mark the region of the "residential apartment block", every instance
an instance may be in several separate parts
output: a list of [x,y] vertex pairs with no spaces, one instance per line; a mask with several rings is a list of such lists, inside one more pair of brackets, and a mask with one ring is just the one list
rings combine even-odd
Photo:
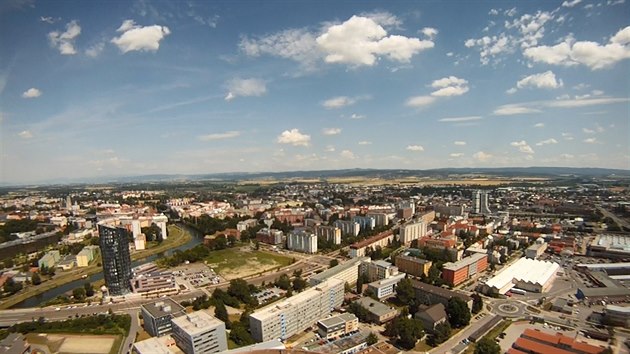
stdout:
[[207,310],[201,310],[183,316],[177,317],[172,319],[172,335],[176,342],[178,347],[187,354],[219,353],[227,350],[227,344],[225,323],[210,315]]
[[336,220],[333,224],[333,226],[338,227],[341,231],[342,235],[358,236],[356,235],[358,235],[360,231],[360,227],[359,223],[353,221],[341,220]]
[[326,226],[318,225],[315,230],[317,236],[327,240],[327,241],[332,242],[336,245],[341,244],[341,238],[342,234],[341,229],[335,226]]
[[357,317],[353,314],[349,313],[345,313],[340,315],[317,321],[318,333],[321,338],[330,339],[334,338],[357,331],[359,322]]
[[314,234],[303,230],[293,231],[288,235],[287,240],[287,248],[294,251],[312,254],[317,253],[317,236]]
[[456,262],[445,263],[442,272],[442,277],[445,281],[454,286],[456,286],[486,270],[488,266],[488,255],[481,253],[476,253],[468,257],[462,259]]
[[378,246],[382,247],[386,246],[393,241],[394,236],[392,230],[380,233],[377,235],[351,245],[349,254],[352,258],[365,256],[365,252],[368,247],[374,248]]
[[372,261],[369,257],[358,257],[337,265],[322,272],[314,275],[309,279],[310,285],[314,286],[332,278],[339,279],[350,285],[356,284],[360,271],[360,266],[364,263]]
[[342,304],[344,296],[344,286],[345,282],[339,279],[332,278],[291,297],[258,310],[249,316],[251,336],[259,342],[280,338],[284,340],[314,324],[319,320],[329,315],[334,309]]
[[428,272],[432,265],[432,262],[428,260],[420,258],[407,255],[399,255],[395,257],[395,264],[398,268],[399,271],[417,277],[428,276]]
[[402,244],[407,245],[411,244],[412,240],[417,240],[427,235],[427,224],[423,222],[416,222],[412,223],[406,224],[400,227],[399,232],[399,239]]

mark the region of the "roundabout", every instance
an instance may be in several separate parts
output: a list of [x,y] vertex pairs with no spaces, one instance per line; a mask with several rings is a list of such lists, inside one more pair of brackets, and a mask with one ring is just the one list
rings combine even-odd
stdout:
[[504,317],[521,317],[525,315],[526,305],[517,302],[506,300],[507,301],[502,301],[491,304],[491,307],[494,313]]

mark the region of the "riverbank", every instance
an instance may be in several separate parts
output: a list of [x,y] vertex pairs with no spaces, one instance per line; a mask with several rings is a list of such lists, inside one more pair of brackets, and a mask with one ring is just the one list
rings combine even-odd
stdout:
[[[102,267],[97,264],[100,262],[100,255],[90,266],[73,270],[57,275],[51,280],[46,281],[37,286],[30,286],[16,294],[11,296],[0,303],[0,309],[7,309],[25,300],[43,293],[68,283],[79,280],[102,271]],[[190,242],[193,236],[189,231],[176,225],[168,225],[169,237],[159,245],[150,249],[137,252],[131,255],[132,261],[138,260],[176,248]]]

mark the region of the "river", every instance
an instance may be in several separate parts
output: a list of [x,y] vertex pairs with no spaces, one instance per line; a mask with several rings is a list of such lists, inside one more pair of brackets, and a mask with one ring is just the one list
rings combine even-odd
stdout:
[[[92,283],[104,278],[102,271],[83,279],[79,279],[59,286],[27,299],[14,305],[10,308],[25,308],[36,307],[58,296],[71,291],[76,288],[81,287],[86,281]],[[132,262],[132,267],[136,267],[143,264],[154,261],[159,257],[168,256],[177,250],[184,251],[190,249],[203,242],[203,238],[198,231],[195,230],[182,224],[177,224],[182,228],[188,230],[193,236],[189,242],[185,244],[162,253],[155,254]]]

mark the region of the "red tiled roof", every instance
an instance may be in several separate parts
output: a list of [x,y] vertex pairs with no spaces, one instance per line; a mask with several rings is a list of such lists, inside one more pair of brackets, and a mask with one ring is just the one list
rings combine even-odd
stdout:
[[377,235],[359,242],[357,242],[351,245],[350,248],[358,249],[361,248],[366,247],[373,243],[390,236],[393,235],[393,231],[387,231],[380,233]]
[[514,348],[509,348],[507,352],[507,354],[528,354],[524,352]]
[[541,354],[574,354],[572,352],[549,345],[538,342],[524,338],[520,337],[514,342],[513,346],[519,349],[522,349],[526,351]]

